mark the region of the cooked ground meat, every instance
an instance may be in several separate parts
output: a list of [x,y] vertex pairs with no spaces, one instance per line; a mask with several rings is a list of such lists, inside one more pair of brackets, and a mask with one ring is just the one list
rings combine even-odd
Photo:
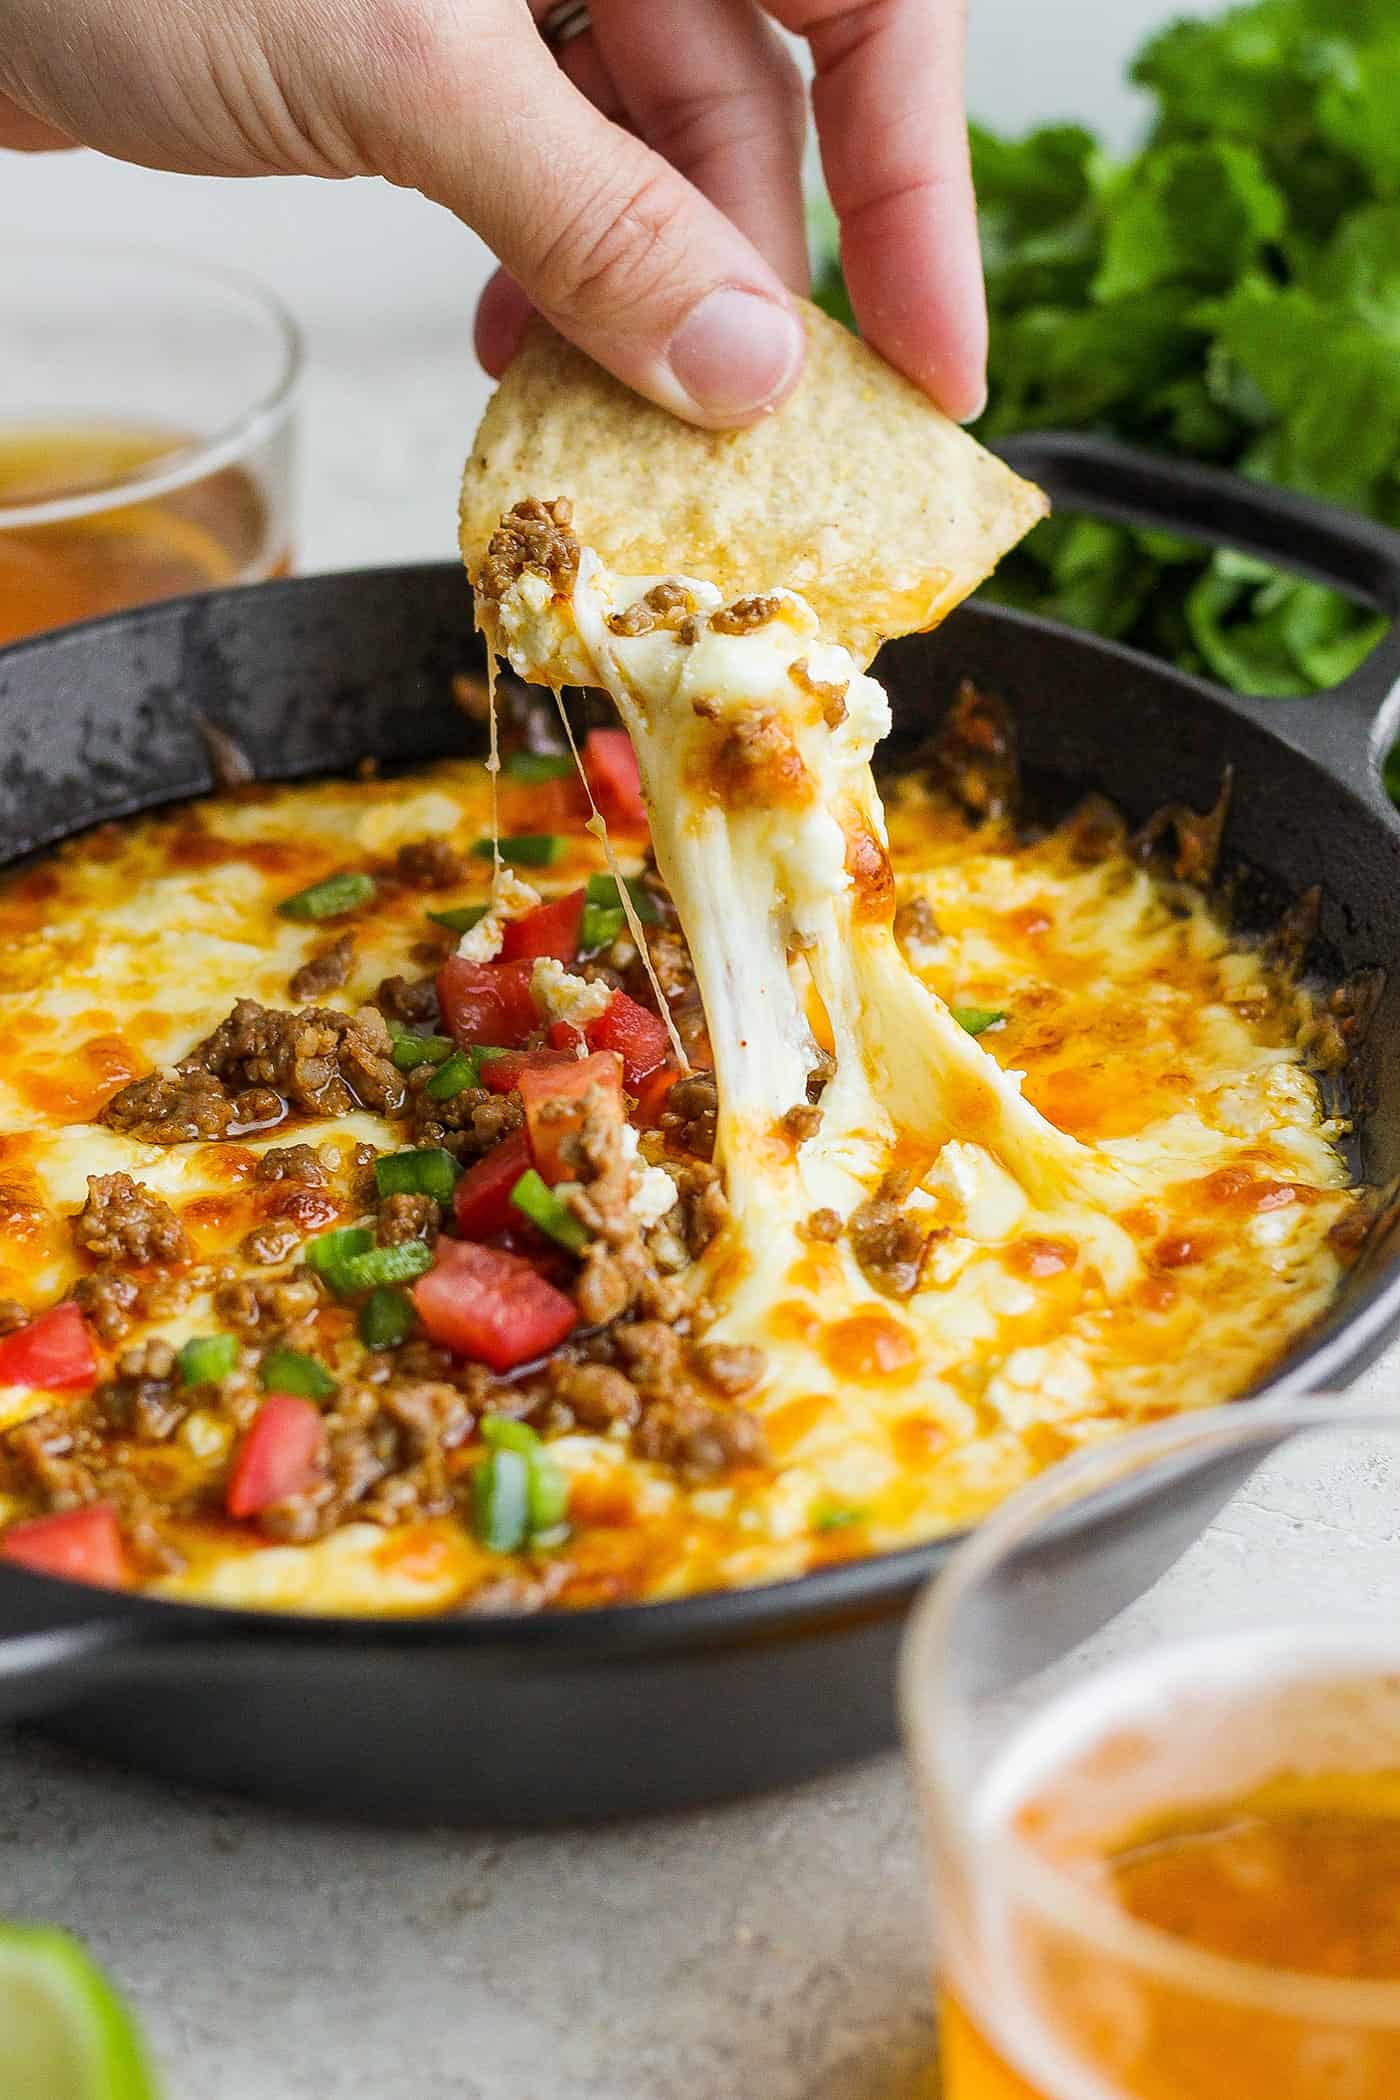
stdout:
[[76,1247],[97,1262],[125,1261],[139,1265],[183,1262],[190,1257],[190,1248],[177,1217],[167,1203],[123,1171],[106,1176],[87,1176],[88,1194],[82,1210],[69,1218],[69,1230]]
[[21,1490],[34,1494],[47,1510],[73,1509],[97,1498],[98,1489],[91,1472],[77,1448],[82,1428],[82,1410],[66,1408],[35,1416],[10,1431],[4,1439],[6,1455]]
[[400,881],[413,887],[429,890],[449,887],[462,881],[468,872],[469,862],[444,839],[428,838],[402,845],[396,854],[395,869]]
[[937,731],[930,747],[930,769],[937,781],[968,815],[979,821],[994,821],[1014,814],[1019,796],[1019,773],[1015,736],[1010,716],[1001,701],[965,680]]
[[762,1425],[752,1416],[739,1410],[722,1408],[691,1398],[661,1403],[647,1412],[633,1440],[639,1454],[672,1466],[689,1480],[705,1480],[742,1466],[762,1466],[770,1461]]
[[435,1027],[440,1019],[435,977],[431,976],[413,979],[396,974],[383,980],[376,991],[374,1002],[387,1019],[398,1021],[413,1027]]
[[[777,712],[752,706],[736,719],[727,720],[710,759],[709,776],[714,792],[730,807],[804,802],[812,792],[812,779],[782,717]],[[708,712],[705,702],[693,702],[697,713]]]
[[556,591],[570,590],[578,569],[580,545],[571,529],[572,507],[567,499],[557,498],[547,503],[531,498],[516,504],[491,537],[477,589],[487,598],[499,601],[526,571],[544,576]]
[[704,1378],[729,1398],[753,1389],[764,1377],[767,1366],[764,1350],[752,1345],[699,1343],[692,1350],[693,1359]]
[[805,1102],[788,1109],[782,1119],[782,1125],[785,1132],[797,1145],[814,1136],[821,1126],[821,1112],[819,1106]]
[[808,1215],[803,1228],[804,1236],[815,1241],[833,1243],[840,1238],[843,1228],[843,1223],[838,1211],[832,1208],[822,1207]]
[[441,1208],[433,1198],[424,1194],[400,1193],[388,1196],[379,1205],[377,1224],[377,1239],[380,1245],[394,1245],[417,1239],[432,1242],[436,1237],[441,1221]]
[[710,626],[715,632],[725,635],[743,635],[767,625],[780,612],[782,601],[775,593],[740,598],[728,606],[722,607],[711,615]]
[[852,1249],[866,1277],[884,1294],[898,1298],[909,1297],[917,1287],[928,1243],[928,1234],[917,1220],[899,1208],[899,1197],[889,1188],[889,1177],[878,1194],[859,1206],[852,1214],[847,1229]]
[[696,1159],[684,1164],[675,1176],[680,1202],[682,1235],[692,1259],[698,1258],[726,1223],[730,1214],[719,1171],[711,1163]]
[[651,632],[658,628],[674,632],[683,620],[695,612],[695,600],[692,592],[674,579],[667,579],[651,587],[645,594],[622,612],[609,615],[607,621],[610,632],[620,636],[637,636]]
[[127,1084],[105,1105],[101,1121],[144,1142],[169,1145],[225,1137],[237,1119],[233,1102],[215,1077],[206,1070],[182,1068],[174,1072],[158,1071]]
[[290,1146],[269,1148],[259,1159],[255,1177],[260,1182],[291,1182],[310,1188],[325,1188],[330,1178],[328,1170],[315,1149],[309,1144],[299,1143]]
[[265,1008],[251,1000],[239,1000],[229,1017],[192,1053],[181,1069],[200,1068],[235,1088],[268,1087],[293,1106],[310,1113],[341,1116],[361,1105],[389,1115],[399,1112],[404,1100],[404,1080],[391,1061],[392,1043],[383,1017],[374,1007],[361,1007],[355,1014],[315,1007],[296,1012]]
[[631,1426],[640,1418],[641,1401],[635,1385],[622,1372],[611,1365],[557,1358],[548,1367],[548,1380],[552,1396],[569,1409],[576,1420],[586,1428],[602,1432],[618,1422]]
[[343,1386],[326,1418],[327,1458],[325,1476],[306,1492],[287,1499],[260,1515],[259,1527],[273,1537],[297,1543],[324,1535],[350,1515],[388,1526],[453,1510],[456,1498],[444,1455],[465,1441],[474,1426],[475,1410],[459,1386],[448,1382],[395,1377],[384,1385],[350,1384]]
[[172,1346],[161,1340],[150,1340],[124,1352],[118,1360],[116,1378],[97,1386],[92,1397],[98,1415],[118,1433],[147,1442],[162,1442],[172,1434],[188,1411],[187,1395],[176,1383],[176,1356]]
[[612,635],[625,638],[634,638],[653,632],[657,625],[656,615],[640,598],[621,611],[607,614],[606,625]]
[[283,1221],[270,1221],[251,1230],[240,1243],[240,1252],[248,1261],[261,1266],[275,1266],[287,1261],[300,1245],[302,1236],[295,1227]]
[[707,1161],[713,1156],[717,1130],[718,1098],[714,1073],[699,1070],[678,1081],[668,1095],[659,1126],[668,1139],[696,1159]]
[[111,1342],[121,1339],[128,1331],[142,1298],[141,1290],[133,1278],[110,1266],[103,1266],[76,1281],[70,1294],[103,1341]]
[[799,689],[821,704],[824,722],[831,729],[836,729],[846,720],[848,711],[846,701],[848,682],[822,680],[811,675],[807,660],[803,657],[788,666],[788,676]]
[[317,1286],[311,1277],[303,1273],[288,1278],[256,1282],[238,1279],[221,1284],[214,1294],[215,1310],[223,1322],[242,1334],[266,1338],[303,1319],[316,1308],[319,1301]]
[[12,1333],[29,1324],[32,1316],[18,1301],[6,1298],[0,1298],[0,1336]]
[[517,1094],[499,1095],[482,1088],[466,1088],[446,1101],[435,1100],[425,1091],[433,1073],[431,1067],[419,1067],[409,1075],[409,1111],[411,1118],[411,1142],[418,1147],[441,1146],[465,1163],[490,1151],[499,1140],[522,1126],[525,1117]]
[[290,997],[300,1002],[312,1000],[344,985],[350,975],[355,955],[355,935],[345,931],[337,940],[308,959],[292,976],[289,985]]

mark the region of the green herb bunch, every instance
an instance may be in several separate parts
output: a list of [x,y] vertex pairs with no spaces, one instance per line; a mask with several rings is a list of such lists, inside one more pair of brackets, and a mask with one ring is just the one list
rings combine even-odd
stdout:
[[[1033,428],[1092,429],[1344,504],[1400,528],[1400,0],[1260,0],[1210,19],[1178,21],[1157,34],[1136,57],[1130,77],[1154,98],[1155,116],[1141,151],[1119,163],[1082,127],[1057,124],[1013,142],[974,126],[971,141],[991,316],[990,395],[976,434],[990,443]],[[1281,696],[1312,692],[1342,679],[1372,647],[1386,623],[1333,592],[1234,553],[1080,517],[1046,520],[985,588],[989,596],[1140,646],[1247,693]],[[851,318],[827,217],[820,235],[819,300],[841,320]]]

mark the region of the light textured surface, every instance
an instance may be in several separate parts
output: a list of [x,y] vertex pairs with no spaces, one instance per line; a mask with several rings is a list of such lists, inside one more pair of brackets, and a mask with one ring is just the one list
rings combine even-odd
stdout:
[[[926,1918],[912,1805],[894,1757],[803,1791],[706,1815],[610,1832],[543,1838],[418,1837],[310,1827],[229,1802],[182,1796],[77,1759],[31,1735],[0,1735],[0,1911],[60,1921],[80,1930],[137,1998],[166,2071],[171,2100],[923,2100],[931,2045]],[[311,341],[300,552],[307,568],[452,555],[460,457],[485,395],[470,355],[470,311],[486,266],[480,250],[444,213],[377,185],[201,184],[57,157],[41,162],[0,155],[0,237],[128,237],[201,248],[260,270],[294,305]],[[1096,0],[1028,10],[1024,0],[972,0],[971,97],[978,111],[1009,126],[1069,112],[1127,135],[1133,105],[1118,85],[1123,55],[1159,10],[1151,0]],[[1253,1520],[1252,1551],[1264,1553],[1293,1520],[1263,1510]],[[1400,1357],[1367,1382],[1376,1399],[1400,1390]]]

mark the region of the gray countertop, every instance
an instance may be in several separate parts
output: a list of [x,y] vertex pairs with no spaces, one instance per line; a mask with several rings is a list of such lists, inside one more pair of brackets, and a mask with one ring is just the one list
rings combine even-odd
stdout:
[[[15,1732],[0,1735],[0,1912],[62,1922],[81,1933],[137,2000],[176,2100],[743,2100],[916,2100],[933,2090],[925,1886],[910,1795],[895,1755],[791,1794],[661,1823],[557,1836],[402,1835],[316,1826],[231,1801],[177,1793]],[[0,157],[0,235],[121,235],[204,249],[261,270],[297,308],[310,342],[300,546],[306,568],[450,555],[456,475],[485,389],[470,359],[470,308],[485,265],[479,248],[444,215],[379,185],[196,184],[71,158]],[[1132,106],[1115,88],[1123,55],[1158,9],[1148,0],[1107,0],[1028,15],[1020,0],[985,0],[973,9],[973,101],[1004,123],[1069,110],[1126,130]],[[1367,1379],[1376,1399],[1400,1386],[1400,1354]]]

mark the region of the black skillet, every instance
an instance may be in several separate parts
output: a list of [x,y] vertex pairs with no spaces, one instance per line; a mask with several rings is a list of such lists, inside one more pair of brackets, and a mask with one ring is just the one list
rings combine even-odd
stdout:
[[[942,1542],[761,1589],[575,1615],[372,1623],[221,1611],[118,1596],[0,1569],[0,1719],[42,1717],[51,1733],[166,1775],[379,1820],[540,1822],[666,1809],[787,1783],[878,1749],[893,1738],[893,1657],[905,1606],[949,1550]],[[8,860],[105,820],[212,788],[205,722],[229,732],[269,779],[346,768],[366,754],[397,763],[462,749],[463,720],[450,702],[451,674],[480,661],[461,573],[446,564],[275,583],[133,612],[0,651],[0,846]],[[1317,701],[1243,701],[1121,648],[1001,609],[971,605],[935,634],[892,645],[877,666],[895,704],[895,754],[918,743],[965,676],[1002,695],[1015,713],[1024,763],[1062,797],[1095,787],[1138,820],[1171,799],[1209,807],[1228,763],[1235,771],[1225,855],[1254,871],[1242,894],[1272,909],[1316,883],[1323,888],[1320,940],[1333,971],[1380,964],[1389,977],[1350,1081],[1368,1179],[1400,1175],[1400,822],[1377,777],[1400,673],[1400,625],[1347,684]],[[1082,439],[1024,442],[1015,458],[1066,509],[1155,524],[1243,548],[1341,588],[1392,615],[1400,612],[1400,538],[1350,516],[1203,470],[1187,470]],[[1065,1626],[1086,1631],[1169,1565],[1234,1481],[1180,1474],[1166,1490],[1131,1482],[1098,1511],[1090,1559],[1086,1526],[1047,1547]],[[1291,1350],[1258,1394],[1339,1386],[1371,1360],[1400,1323],[1400,1265],[1394,1232],[1381,1232],[1325,1322]]]

